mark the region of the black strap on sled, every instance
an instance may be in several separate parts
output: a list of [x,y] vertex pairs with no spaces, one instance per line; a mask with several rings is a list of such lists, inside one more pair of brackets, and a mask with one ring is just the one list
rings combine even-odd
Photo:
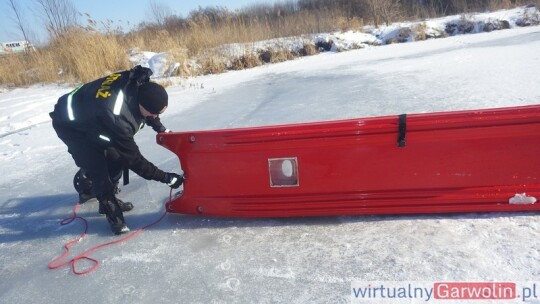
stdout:
[[407,118],[407,114],[402,114],[398,116],[399,121],[398,132],[398,141],[397,139],[398,147],[400,147],[401,148],[406,146],[406,132]]
[[126,167],[124,168],[123,169],[123,184],[124,186],[129,184],[129,169],[130,168]]

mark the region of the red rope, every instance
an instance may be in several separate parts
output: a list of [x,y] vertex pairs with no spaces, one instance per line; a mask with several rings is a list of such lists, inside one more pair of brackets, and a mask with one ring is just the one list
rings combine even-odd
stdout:
[[[89,254],[107,246],[117,244],[129,240],[142,232],[146,229],[160,222],[165,216],[167,212],[166,211],[155,221],[123,237],[116,240],[98,245],[89,249],[69,260],[62,262],[70,253],[70,247],[74,244],[83,240],[87,236],[88,226],[87,220],[77,215],[80,205],[78,202],[74,207],[72,216],[61,221],[59,225],[67,225],[78,219],[84,223],[84,231],[79,238],[70,241],[64,245],[65,252],[48,264],[48,269],[58,269],[70,264],[73,272],[77,275],[81,275],[90,273],[96,270],[99,266],[99,261],[88,256]],[[83,271],[78,271],[76,267],[77,262],[82,260],[86,260],[92,262],[93,266]],[[172,188],[171,188],[169,201],[172,201]]]

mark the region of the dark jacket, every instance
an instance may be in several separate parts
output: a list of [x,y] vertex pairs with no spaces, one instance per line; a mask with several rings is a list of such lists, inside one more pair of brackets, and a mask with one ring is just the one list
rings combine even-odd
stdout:
[[[120,156],[131,170],[145,179],[161,181],[164,177],[165,173],[143,157],[133,137],[145,124],[145,118],[141,115],[136,98],[139,85],[148,81],[152,70],[138,66],[131,70],[115,73],[108,76],[83,85],[59,98],[54,110],[50,115],[55,125],[72,129],[85,134],[89,141],[104,149],[114,147]],[[158,119],[151,121],[153,129],[157,131],[166,131]]]

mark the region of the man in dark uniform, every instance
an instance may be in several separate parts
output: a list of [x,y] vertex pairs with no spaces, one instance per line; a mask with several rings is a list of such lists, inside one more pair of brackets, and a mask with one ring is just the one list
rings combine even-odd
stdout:
[[115,195],[118,191],[118,183],[123,173],[126,182],[128,168],[145,179],[163,182],[173,188],[177,188],[184,182],[184,176],[174,173],[166,173],[143,157],[133,137],[146,123],[159,133],[168,131],[160,122],[158,115],[164,112],[168,105],[168,96],[166,90],[158,84],[149,81],[152,71],[147,68],[137,66],[131,70],[114,73],[108,76],[83,85],[60,97],[51,116],[53,126],[59,138],[65,143],[77,166],[81,168],[74,178],[74,184],[79,194],[81,203],[93,197],[98,199],[100,213],[105,214],[113,232],[117,234],[127,233],[129,229],[124,221],[123,212],[133,209],[132,203],[120,201]]

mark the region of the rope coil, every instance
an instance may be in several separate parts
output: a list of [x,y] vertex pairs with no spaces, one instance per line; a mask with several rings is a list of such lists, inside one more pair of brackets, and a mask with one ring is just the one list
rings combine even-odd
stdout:
[[[77,215],[78,209],[82,206],[78,202],[73,208],[73,215],[59,222],[61,226],[69,225],[70,224],[77,220],[81,220],[84,224],[84,231],[79,237],[70,241],[64,245],[65,252],[48,264],[48,268],[52,270],[58,269],[70,265],[74,274],[79,275],[88,274],[96,270],[99,266],[99,261],[88,256],[89,254],[107,246],[117,244],[128,240],[136,236],[141,233],[146,229],[160,222],[164,218],[167,213],[166,211],[155,221],[138,229],[135,231],[119,239],[98,245],[89,249],[69,260],[64,261],[70,252],[70,247],[74,244],[83,240],[87,235],[89,225],[86,219]],[[81,271],[77,270],[76,264],[82,260],[91,261],[93,264],[90,268]],[[169,201],[172,201],[172,188],[171,188]]]

